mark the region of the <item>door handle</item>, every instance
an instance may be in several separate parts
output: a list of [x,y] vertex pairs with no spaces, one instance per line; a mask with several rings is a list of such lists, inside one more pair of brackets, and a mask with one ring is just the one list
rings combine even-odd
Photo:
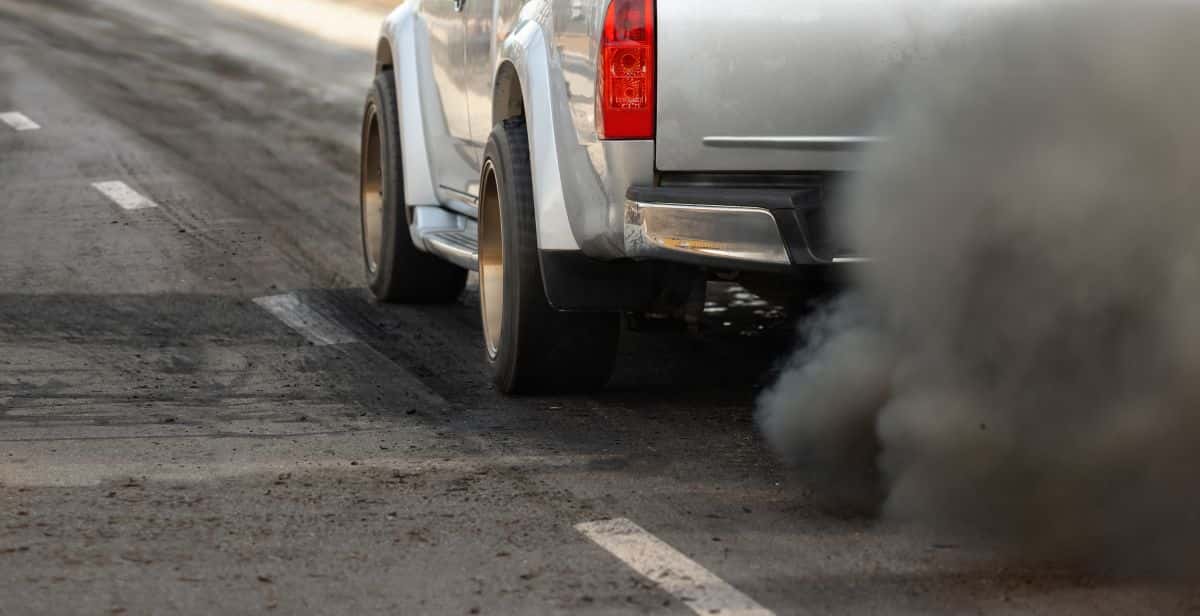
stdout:
[[462,12],[464,9],[466,4],[466,0],[454,0],[454,10],[457,12]]

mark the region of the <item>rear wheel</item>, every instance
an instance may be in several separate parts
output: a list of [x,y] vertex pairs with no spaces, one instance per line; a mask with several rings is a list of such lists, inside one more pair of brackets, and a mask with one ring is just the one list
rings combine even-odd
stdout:
[[620,330],[619,314],[611,313],[562,312],[555,309],[548,302],[543,285],[536,234],[528,139],[524,120],[512,118],[495,127],[485,151],[481,181],[479,241],[481,307],[487,353],[497,388],[506,393],[530,393],[589,390],[602,387],[608,381],[615,359]]
[[369,288],[379,301],[411,303],[447,303],[457,299],[465,286],[467,274],[465,270],[418,250],[411,240],[401,169],[399,125],[393,74],[385,71],[378,76],[367,99],[363,118],[360,176],[360,201],[364,262]]

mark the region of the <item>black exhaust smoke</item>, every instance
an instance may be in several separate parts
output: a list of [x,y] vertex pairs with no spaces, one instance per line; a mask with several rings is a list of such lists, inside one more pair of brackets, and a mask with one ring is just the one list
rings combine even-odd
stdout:
[[1049,3],[1037,8],[995,9],[927,49],[901,81],[903,91],[881,130],[890,140],[867,154],[866,167],[848,186],[842,228],[847,242],[875,259],[861,271],[854,293],[821,311],[806,326],[806,345],[760,404],[759,422],[772,445],[797,464],[860,478],[881,475],[884,516],[990,538],[1024,557],[1061,559],[1143,571],[1195,574],[1200,560],[1200,199],[1200,5],[1189,1]]

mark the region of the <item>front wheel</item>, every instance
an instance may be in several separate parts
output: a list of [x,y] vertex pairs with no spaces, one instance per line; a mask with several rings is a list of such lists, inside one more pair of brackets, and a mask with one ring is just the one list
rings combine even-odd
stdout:
[[598,389],[607,382],[614,364],[620,332],[619,313],[559,312],[548,303],[543,285],[535,225],[528,138],[523,119],[509,119],[494,128],[485,152],[480,191],[479,251],[481,307],[487,353],[497,387],[504,393],[538,393]]
[[400,159],[399,123],[393,74],[384,70],[376,79],[366,102],[363,119],[360,176],[360,201],[364,262],[369,288],[379,301],[426,304],[451,302],[457,299],[464,288],[467,277],[465,270],[417,249],[409,232]]

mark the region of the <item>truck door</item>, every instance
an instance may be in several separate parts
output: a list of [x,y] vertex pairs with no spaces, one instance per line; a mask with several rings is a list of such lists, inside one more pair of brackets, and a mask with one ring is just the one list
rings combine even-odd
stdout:
[[426,100],[426,108],[440,111],[441,119],[433,117],[427,133],[431,141],[430,152],[439,194],[442,201],[466,201],[470,186],[478,183],[478,168],[469,147],[471,135],[464,81],[464,37],[465,29],[463,0],[427,0],[421,4],[421,13],[427,33],[426,40],[431,73],[430,78],[434,87],[428,91],[436,100]]
[[[483,152],[492,129],[493,64],[495,39],[494,33],[495,27],[494,11],[496,7],[496,0],[464,0],[466,61],[464,69],[466,98],[469,109],[471,138],[468,148],[476,169],[481,165]],[[474,195],[478,193],[477,179],[471,189]]]

